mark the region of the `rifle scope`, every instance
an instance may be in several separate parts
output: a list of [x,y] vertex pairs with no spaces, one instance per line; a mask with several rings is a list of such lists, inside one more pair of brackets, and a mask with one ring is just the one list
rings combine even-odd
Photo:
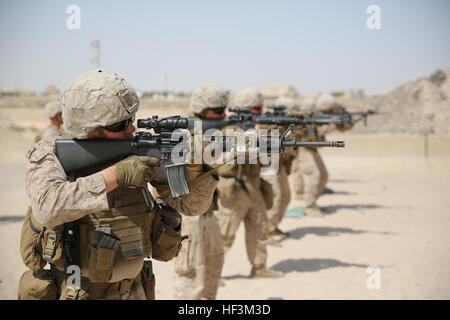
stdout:
[[156,131],[167,130],[184,129],[188,129],[188,118],[177,116],[170,117],[159,119],[158,120],[158,116],[152,116],[152,118],[140,119],[137,120],[137,124],[138,128],[153,129]]

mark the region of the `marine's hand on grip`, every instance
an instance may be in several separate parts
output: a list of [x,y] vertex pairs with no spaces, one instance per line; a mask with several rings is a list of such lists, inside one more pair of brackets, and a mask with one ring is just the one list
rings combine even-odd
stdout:
[[131,156],[119,162],[115,166],[116,180],[118,185],[121,186],[144,187],[150,180],[154,173],[153,166],[159,165],[159,160],[154,158],[146,157]]

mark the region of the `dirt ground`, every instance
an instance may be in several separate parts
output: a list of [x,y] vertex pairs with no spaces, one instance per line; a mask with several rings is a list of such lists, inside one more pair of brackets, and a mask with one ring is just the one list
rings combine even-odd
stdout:
[[[223,276],[225,286],[219,288],[218,299],[450,299],[450,200],[447,193],[450,186],[450,165],[448,161],[427,161],[417,158],[395,157],[370,157],[348,158],[344,156],[334,157],[327,154],[325,160],[330,176],[329,187],[337,193],[321,196],[319,203],[327,213],[323,218],[284,218],[279,228],[291,233],[290,237],[283,239],[281,247],[268,247],[268,266],[285,273],[282,279],[249,279],[250,265],[246,258],[243,226],[239,230],[233,247],[226,255]],[[0,299],[16,299],[18,281],[25,268],[19,254],[19,240],[21,224],[29,202],[25,194],[24,182],[25,152],[34,139],[35,131],[5,127],[0,128],[0,204]],[[155,262],[154,268],[157,279],[156,299],[173,299],[173,262],[163,263]],[[14,123],[29,124],[29,127],[41,128],[46,125],[40,109],[18,110],[13,114],[0,108],[0,118],[4,124],[14,118]],[[370,270],[379,270],[380,288],[369,289],[367,285],[368,279],[375,274]],[[290,208],[302,205],[297,201],[292,201]]]

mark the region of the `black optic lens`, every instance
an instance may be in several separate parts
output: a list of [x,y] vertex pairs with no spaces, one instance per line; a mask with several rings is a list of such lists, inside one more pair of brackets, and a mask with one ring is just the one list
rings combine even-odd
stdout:
[[112,132],[119,132],[124,130],[127,129],[132,120],[130,119],[128,119],[123,121],[104,127],[105,130]]

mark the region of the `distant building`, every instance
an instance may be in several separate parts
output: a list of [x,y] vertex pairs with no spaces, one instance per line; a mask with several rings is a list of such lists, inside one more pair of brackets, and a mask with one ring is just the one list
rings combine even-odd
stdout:
[[346,99],[350,98],[350,96],[349,92],[345,91],[332,91],[331,93],[335,98]]
[[24,97],[31,96],[32,94],[25,90],[0,90],[0,97]]
[[48,96],[59,95],[60,93],[58,89],[54,85],[51,85],[47,86],[45,91],[44,94],[44,95]]

